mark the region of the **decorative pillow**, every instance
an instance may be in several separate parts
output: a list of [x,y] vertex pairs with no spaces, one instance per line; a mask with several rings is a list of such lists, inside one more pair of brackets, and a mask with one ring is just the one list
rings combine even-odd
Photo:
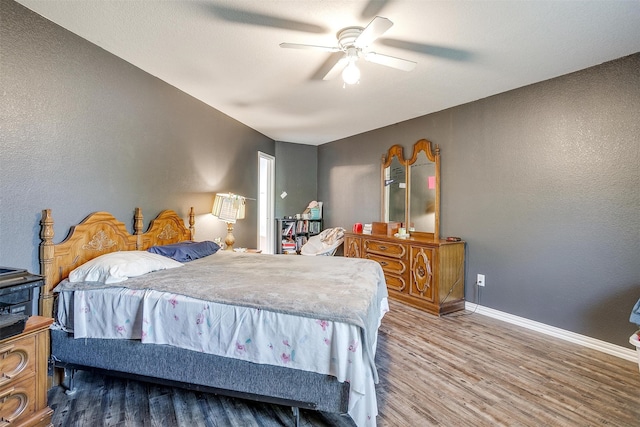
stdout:
[[185,241],[173,244],[158,246],[154,246],[148,249],[149,252],[166,256],[180,262],[187,262],[201,258],[210,255],[215,254],[220,248],[220,246],[214,242],[210,241],[194,242],[196,241]]
[[107,284],[118,283],[126,280],[130,277],[136,277],[154,271],[179,267],[184,265],[180,263],[162,256],[144,251],[119,251],[102,255],[87,262],[72,271],[69,275],[69,282],[81,282],[88,281],[99,282]]

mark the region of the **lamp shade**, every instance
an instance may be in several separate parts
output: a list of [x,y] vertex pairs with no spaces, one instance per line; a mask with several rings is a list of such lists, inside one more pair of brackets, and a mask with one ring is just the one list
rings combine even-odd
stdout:
[[221,220],[230,223],[235,223],[237,219],[243,219],[245,216],[245,197],[229,193],[216,193],[212,210],[212,214]]

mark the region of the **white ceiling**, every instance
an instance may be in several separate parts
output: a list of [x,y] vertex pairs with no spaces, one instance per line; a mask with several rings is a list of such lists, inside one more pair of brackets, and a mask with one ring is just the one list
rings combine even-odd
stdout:
[[[519,0],[205,0],[178,1],[138,0],[18,0],[21,4],[138,67],[277,141],[319,145],[585,68],[640,51],[640,0],[565,0],[543,1]],[[359,60],[362,76],[358,85],[344,87],[340,78],[325,82],[319,76],[333,54],[315,51],[279,48],[281,42],[335,46],[337,31],[348,26],[366,26],[376,14],[390,19],[395,24],[370,47],[376,52],[416,61],[418,66],[410,73]]]

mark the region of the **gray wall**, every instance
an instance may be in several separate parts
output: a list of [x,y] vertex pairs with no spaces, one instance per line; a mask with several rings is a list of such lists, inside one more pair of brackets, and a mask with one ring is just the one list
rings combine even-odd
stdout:
[[[257,197],[257,150],[277,155],[276,215],[295,214],[314,198],[324,201],[325,227],[379,220],[379,164],[382,154],[395,142],[409,148],[419,138],[428,138],[442,147],[442,235],[459,235],[468,242],[466,299],[476,301],[473,285],[476,273],[486,273],[487,281],[480,304],[624,346],[635,327],[627,321],[632,304],[640,297],[640,116],[640,54],[583,71],[314,148],[275,142],[33,13],[11,1],[0,1],[0,189],[0,264],[39,271],[37,260],[41,209],[52,208],[57,242],[61,241],[70,227],[95,210],[107,210],[131,227],[134,206],[143,207],[146,223],[161,210],[170,207],[185,217],[189,206],[197,208],[197,239],[224,236],[224,224],[209,216],[213,194],[221,190]],[[234,232],[240,246],[252,246],[256,238],[256,207],[249,201],[248,218],[237,225]],[[296,198],[279,200],[282,189]],[[314,160],[317,154],[317,183],[313,183]]]
[[631,308],[640,296],[640,53],[609,63],[342,140],[319,146],[319,198],[326,202],[325,225],[350,227],[353,222],[379,221],[380,156],[392,145],[398,143],[408,149],[422,137],[442,146],[442,183],[441,236],[460,236],[467,241],[466,300],[477,301],[474,286],[476,274],[485,273],[487,286],[479,293],[481,305],[624,346],[636,327],[628,321]]
[[[0,265],[20,267],[39,272],[38,251],[41,209],[51,208],[55,226],[55,242],[62,241],[70,227],[97,210],[109,211],[132,229],[134,207],[142,207],[146,224],[163,209],[171,208],[186,218],[190,205],[196,208],[196,239],[201,240],[226,236],[226,225],[210,216],[214,192],[229,191],[257,198],[258,150],[275,155],[274,141],[54,24],[14,2],[2,0],[0,4],[0,88],[2,95],[0,112]],[[257,206],[249,201],[246,220],[237,224],[234,232],[239,246],[254,247],[256,243]]]
[[[276,153],[275,212],[276,218],[303,213],[310,201],[317,200],[317,156],[318,148],[314,146],[281,142],[276,142]],[[284,199],[279,196],[286,190],[287,195]]]

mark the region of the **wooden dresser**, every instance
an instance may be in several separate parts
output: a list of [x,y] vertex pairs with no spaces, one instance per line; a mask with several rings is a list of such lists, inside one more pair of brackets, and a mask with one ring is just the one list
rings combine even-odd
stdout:
[[36,427],[52,426],[51,419],[53,412],[47,405],[47,361],[49,353],[49,326],[54,319],[37,316],[31,316],[27,321],[24,333],[0,341],[0,427],[6,427],[15,426]]
[[385,235],[373,235],[345,233],[344,255],[350,257],[371,259],[380,263],[383,269],[390,297],[436,315],[440,315],[464,309],[464,266],[465,242],[449,242],[444,240],[414,237],[403,239]]

